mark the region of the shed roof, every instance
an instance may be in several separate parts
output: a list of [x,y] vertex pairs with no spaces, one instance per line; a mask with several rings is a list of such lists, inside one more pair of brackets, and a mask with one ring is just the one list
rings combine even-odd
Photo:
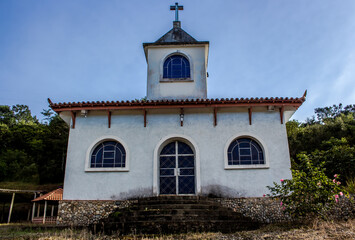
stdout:
[[41,196],[31,201],[41,201],[45,200],[54,201],[58,201],[63,199],[63,189],[61,188],[59,188],[55,190]]

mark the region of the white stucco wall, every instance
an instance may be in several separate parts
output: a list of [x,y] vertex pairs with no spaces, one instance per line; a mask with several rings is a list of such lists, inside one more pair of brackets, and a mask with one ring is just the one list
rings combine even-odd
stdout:
[[[230,197],[245,196],[261,196],[268,192],[266,186],[272,185],[273,181],[279,182],[281,178],[291,178],[289,152],[285,125],[280,123],[280,117],[279,112],[259,112],[253,108],[252,126],[250,125],[246,109],[237,110],[233,109],[220,109],[217,115],[218,125],[214,128],[212,109],[185,109],[184,127],[180,126],[179,110],[149,110],[147,117],[147,127],[144,127],[142,111],[125,111],[113,112],[112,117],[111,128],[108,128],[108,120],[105,112],[96,112],[90,111],[88,117],[77,116],[75,129],[70,129],[69,142],[64,185],[64,199],[71,200],[97,200],[122,199],[132,197],[153,195],[153,186],[158,187],[157,176],[157,157],[154,158],[154,151],[162,141],[171,136],[185,136],[190,139],[199,153],[198,165],[200,174],[197,178],[199,185],[198,194],[219,193]],[[116,172],[85,172],[85,164],[88,160],[86,154],[97,140],[106,136],[115,136],[123,141],[127,148],[129,165],[128,171]],[[252,136],[262,142],[267,153],[266,157],[269,167],[260,169],[225,169],[225,148],[229,140],[241,134]]]
[[[148,68],[147,75],[147,98],[156,100],[159,99],[180,99],[203,98],[207,98],[207,85],[206,81],[207,77],[207,69],[208,45],[192,45],[190,46],[184,46],[180,47],[174,46],[169,47],[165,46],[160,47],[156,46],[148,48],[147,57]],[[191,80],[187,81],[164,81],[162,74],[163,72],[163,63],[166,58],[173,53],[183,54],[190,61],[191,75]]]

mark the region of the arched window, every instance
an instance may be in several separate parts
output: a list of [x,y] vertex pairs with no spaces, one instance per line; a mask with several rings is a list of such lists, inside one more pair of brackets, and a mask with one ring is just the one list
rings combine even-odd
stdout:
[[119,142],[113,141],[105,141],[101,143],[94,149],[94,150],[91,155],[91,160],[90,167],[93,168],[125,168],[126,166],[126,152],[123,146]]
[[247,138],[239,138],[232,141],[228,148],[228,165],[248,165],[265,164],[263,151],[259,144],[255,141],[253,139]]
[[181,55],[172,55],[165,60],[163,67],[163,78],[190,78],[190,64],[187,58]]

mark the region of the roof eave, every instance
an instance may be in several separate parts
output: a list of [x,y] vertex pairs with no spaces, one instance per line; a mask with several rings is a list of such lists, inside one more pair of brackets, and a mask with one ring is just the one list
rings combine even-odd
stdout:
[[198,41],[194,42],[165,42],[159,43],[155,42],[149,43],[142,43],[146,59],[147,61],[147,51],[149,47],[169,46],[194,46],[199,45],[203,46],[205,45],[209,46],[209,41]]
[[252,99],[239,99],[235,100],[223,99],[218,100],[211,99],[179,100],[162,100],[150,101],[152,100],[144,101],[138,101],[96,102],[67,103],[50,103],[50,107],[56,112],[58,113],[66,111],[95,110],[142,110],[149,109],[194,108],[216,108],[259,107],[267,106],[284,107],[293,107],[297,109],[302,105],[305,100],[305,96],[300,98],[282,99],[284,98]]

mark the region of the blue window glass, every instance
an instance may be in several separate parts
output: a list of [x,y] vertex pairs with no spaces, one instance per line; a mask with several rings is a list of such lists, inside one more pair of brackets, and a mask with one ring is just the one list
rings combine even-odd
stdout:
[[178,192],[180,194],[194,194],[195,192],[195,180],[194,176],[180,176],[178,180],[179,187]]
[[240,138],[235,140],[234,140],[229,146],[227,154],[228,158],[228,165],[244,165],[259,164],[263,164],[265,163],[264,158],[263,151],[259,144],[255,141],[249,138]]
[[93,168],[114,168],[112,167],[124,168],[125,166],[126,157],[126,153],[124,148],[119,142],[111,141],[106,141],[101,143],[96,147],[92,153],[90,167]]
[[174,176],[175,172],[174,169],[160,169],[160,175],[163,176]]
[[178,153],[181,154],[193,154],[193,151],[190,146],[189,147],[186,143],[180,142],[179,141],[178,148]]
[[186,176],[190,175],[192,176],[196,175],[194,174],[194,170],[193,168],[189,169],[185,168],[184,169],[180,169],[180,175],[182,176]]
[[175,142],[171,142],[173,143],[170,143],[163,148],[161,152],[161,155],[168,155],[175,154],[176,149],[175,144]]
[[193,155],[191,156],[178,156],[178,166],[179,168],[194,167],[194,157]]
[[160,157],[160,168],[175,168],[176,164],[175,157],[173,156],[167,156],[165,157]]
[[163,78],[190,78],[190,64],[188,60],[188,59],[181,55],[174,55],[167,58],[164,63],[163,70]]
[[160,194],[176,194],[176,178],[174,177],[160,177]]

